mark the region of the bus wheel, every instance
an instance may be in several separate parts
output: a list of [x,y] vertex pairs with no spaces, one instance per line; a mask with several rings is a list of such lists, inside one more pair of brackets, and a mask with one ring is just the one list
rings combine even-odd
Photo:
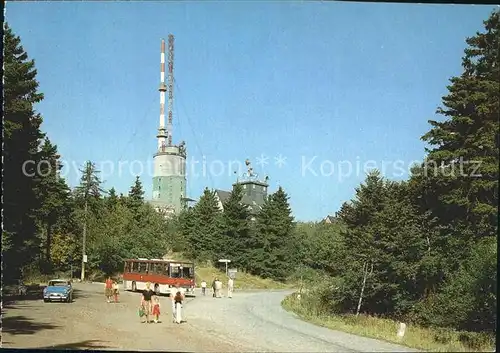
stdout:
[[155,293],[158,297],[160,294],[160,288],[158,284],[155,284],[154,291],[155,289]]
[[135,281],[133,282],[132,283],[132,291],[135,292],[137,290]]

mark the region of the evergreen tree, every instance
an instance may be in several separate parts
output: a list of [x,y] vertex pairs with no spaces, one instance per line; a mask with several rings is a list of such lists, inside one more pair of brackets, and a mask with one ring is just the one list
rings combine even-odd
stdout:
[[250,212],[247,205],[242,204],[243,193],[243,189],[240,184],[236,184],[224,204],[224,211],[222,217],[223,228],[221,242],[219,246],[219,252],[217,257],[231,259],[233,265],[246,269],[248,257],[247,251],[248,249],[248,239],[250,235]]
[[72,217],[72,204],[70,198],[70,190],[64,179],[60,177],[59,171],[62,167],[59,162],[60,155],[57,152],[57,146],[53,145],[48,138],[46,138],[41,149],[41,161],[39,165],[39,172],[36,190],[37,197],[40,203],[40,207],[37,213],[38,220],[42,227],[45,234],[45,259],[48,266],[47,270],[50,269],[51,259],[51,252],[52,234],[54,226],[64,218]]
[[198,259],[215,261],[217,256],[221,242],[221,234],[222,230],[221,223],[221,212],[218,206],[215,191],[210,191],[207,187],[192,211],[193,219],[193,224],[189,228],[189,235],[190,252],[193,258]]
[[5,23],[4,50],[4,134],[3,158],[4,168],[3,180],[4,184],[3,193],[4,210],[2,244],[3,272],[6,279],[19,276],[20,269],[35,257],[38,247],[38,242],[36,235],[35,213],[38,207],[37,196],[35,190],[37,181],[34,177],[39,160],[39,146],[44,134],[39,130],[43,119],[34,109],[34,105],[43,99],[43,94],[38,91],[37,73],[34,60],[28,60],[28,55],[22,47],[20,38],[14,34],[11,28]]
[[128,196],[128,204],[134,215],[134,218],[138,220],[140,216],[139,211],[141,207],[144,203],[144,193],[140,179],[137,175],[134,184],[130,189]]
[[112,187],[108,192],[108,196],[106,200],[106,203],[109,210],[110,208],[110,210],[115,208],[119,201],[116,191],[114,187]]
[[294,238],[293,219],[288,201],[288,197],[284,190],[280,187],[275,193],[269,196],[256,218],[256,223],[255,230],[249,240],[250,254],[250,260],[247,268],[254,274],[267,278],[283,281],[291,273],[293,260],[290,256],[290,244]]
[[[500,66],[498,62],[500,55],[500,11],[495,10],[485,23],[485,31],[465,40],[469,47],[465,49],[465,55],[462,60],[463,72],[459,77],[453,77],[448,88],[449,94],[443,98],[443,107],[436,111],[447,119],[441,122],[429,121],[433,128],[421,138],[432,146],[427,158],[427,164],[442,166],[431,173],[430,189],[427,194],[428,202],[440,207],[434,211],[444,224],[450,224],[455,231],[462,232],[462,238],[466,235],[473,238],[497,235],[499,140],[498,130],[499,126],[498,117],[500,113],[500,97],[498,93],[500,85]],[[471,243],[465,238],[462,247]]]
[[[101,208],[101,192],[103,191],[101,188],[101,181],[98,175],[99,173],[94,163],[87,161],[83,169],[81,170],[82,174],[80,185],[75,188],[75,198],[78,204],[83,207],[83,212],[80,218],[83,225],[82,234],[82,264],[81,279],[85,279],[85,264],[83,261],[83,255],[86,255],[87,251],[87,239],[88,235],[87,233],[89,221],[97,221],[97,219],[102,217]],[[90,234],[100,234],[96,232]],[[95,217],[89,217],[90,214]]]
[[94,162],[87,161],[84,166],[80,171],[82,174],[79,185],[75,189],[75,197],[80,206],[84,205],[86,203],[95,211],[97,211],[100,205],[101,195],[103,191],[101,187],[102,182],[99,176],[100,171],[96,167]]

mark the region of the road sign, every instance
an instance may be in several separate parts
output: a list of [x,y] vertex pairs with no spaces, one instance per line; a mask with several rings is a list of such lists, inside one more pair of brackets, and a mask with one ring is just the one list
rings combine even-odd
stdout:
[[218,262],[225,263],[226,277],[228,274],[228,263],[232,261],[231,260],[225,259],[219,259]]
[[87,255],[83,255],[83,262],[86,263],[87,263]]
[[233,268],[234,269],[228,269],[228,276],[233,279],[235,278],[237,273],[237,269]]

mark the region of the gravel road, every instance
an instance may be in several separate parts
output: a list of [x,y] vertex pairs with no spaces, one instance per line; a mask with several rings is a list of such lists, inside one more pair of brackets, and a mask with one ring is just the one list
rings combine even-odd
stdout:
[[45,303],[40,299],[32,296],[13,302],[5,301],[2,310],[2,348],[60,348],[83,349],[151,350],[177,352],[275,352],[279,351],[298,352],[369,351],[390,352],[415,351],[408,348],[380,341],[318,327],[302,321],[281,308],[280,303],[288,291],[257,292],[235,292],[233,299],[225,298],[215,299],[210,295],[187,299],[184,308],[185,323],[178,325],[171,322],[171,305],[168,297],[162,297],[162,324],[141,324],[137,312],[140,297],[139,293],[121,292],[120,303],[106,303],[103,293],[103,284],[75,283],[75,299],[73,303]]
[[189,322],[179,325],[172,323],[170,301],[168,297],[161,297],[162,311],[165,313],[162,318],[163,323],[153,324],[141,323],[137,313],[140,297],[140,293],[121,292],[120,303],[106,303],[104,296],[104,284],[74,283],[74,303],[45,303],[40,299],[41,289],[36,293],[31,293],[26,298],[10,302],[4,298],[2,313],[2,348],[42,348],[83,349],[148,350],[179,352],[226,352],[245,351],[240,345],[225,342],[200,333]]

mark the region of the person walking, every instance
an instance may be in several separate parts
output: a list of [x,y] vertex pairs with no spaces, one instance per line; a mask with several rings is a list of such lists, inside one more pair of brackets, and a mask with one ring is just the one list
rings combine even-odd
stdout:
[[214,299],[216,296],[216,282],[219,280],[216,278],[215,277],[212,283],[213,295]]
[[118,303],[119,287],[117,282],[115,280],[113,283],[113,288],[112,286],[113,291],[114,301],[116,303]]
[[221,298],[222,284],[223,283],[219,280],[217,278],[215,283],[216,289],[216,298]]
[[206,281],[203,280],[201,283],[202,295],[205,296],[206,294],[206,288],[207,284]]
[[109,303],[111,302],[112,292],[113,283],[112,279],[108,276],[105,282],[105,296],[108,304]]
[[152,297],[153,297],[155,293],[150,288],[150,282],[146,283],[146,288],[143,292],[141,299],[141,306],[144,310],[144,314],[146,317],[146,323],[150,323],[150,322],[149,318],[152,312]]
[[184,288],[180,287],[180,283],[176,283],[175,287],[171,289],[172,310],[172,312],[173,322],[176,323],[180,324],[182,320],[182,304],[185,296],[184,293]]
[[234,283],[232,278],[230,277],[228,281],[227,286],[228,298],[232,298],[232,294],[234,289]]
[[152,314],[154,318],[154,322],[157,323],[159,322],[160,314],[160,304],[159,297],[156,295],[155,294],[153,301],[154,304]]

